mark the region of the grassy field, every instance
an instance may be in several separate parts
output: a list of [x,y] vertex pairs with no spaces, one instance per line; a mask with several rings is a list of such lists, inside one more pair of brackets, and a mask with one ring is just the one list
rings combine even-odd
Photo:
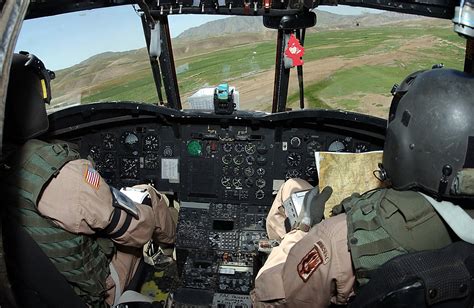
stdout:
[[[417,70],[430,68],[433,64],[442,63],[446,66],[462,69],[464,57],[464,40],[453,33],[450,22],[424,21],[420,24],[413,21],[411,25],[393,25],[368,28],[357,28],[308,33],[305,42],[305,103],[312,108],[338,108],[378,114],[384,114],[390,99],[389,91],[395,82],[399,82],[408,74]],[[201,54],[189,56],[176,56],[176,65],[182,101],[197,90],[205,86],[214,86],[222,82],[228,82],[237,86],[244,85],[246,80],[256,84],[272,77],[275,58],[275,41],[273,40],[250,42],[228,48],[222,43],[219,51],[202,50]],[[147,59],[143,56],[143,52],[136,52],[137,56],[121,55],[122,62],[118,63],[115,58],[101,62],[100,68],[104,75],[109,76],[100,82],[85,83],[78,87],[81,91],[80,96],[83,103],[100,101],[129,100],[149,102],[156,102],[156,91]],[[292,86],[289,93],[289,106],[296,105],[298,101],[297,87]],[[238,88],[241,94],[241,100],[251,101],[256,95],[250,90],[246,92],[246,88]],[[266,95],[261,109],[269,110],[271,103],[271,90],[266,89],[270,95]],[[85,67],[81,76],[86,78],[89,71]],[[189,47],[199,49],[199,42],[195,42]],[[126,67],[127,62],[135,64],[132,70]],[[372,99],[371,105],[367,108],[367,102],[369,95]],[[63,92],[72,86],[65,84]],[[248,103],[246,109],[252,109],[252,104]],[[328,63],[334,62],[332,68]]]

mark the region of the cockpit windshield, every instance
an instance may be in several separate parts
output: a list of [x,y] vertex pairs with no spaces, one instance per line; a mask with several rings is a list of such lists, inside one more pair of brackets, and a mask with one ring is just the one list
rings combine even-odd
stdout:
[[[440,64],[462,70],[465,40],[454,34],[451,21],[368,9],[339,6],[317,8],[317,25],[306,30],[304,41],[300,38],[304,51],[302,72],[304,88],[304,107],[347,110],[385,118],[390,104],[392,86],[411,72]],[[25,21],[16,47],[16,51],[27,50],[44,60],[46,66],[56,72],[56,78],[52,83],[51,111],[87,103],[126,101],[161,104],[148,55],[141,21],[137,7],[127,6],[92,10],[34,19]],[[183,109],[206,109],[207,98],[214,95],[214,89],[221,84],[227,84],[238,109],[271,112],[275,77],[275,57],[277,45],[277,30],[265,28],[261,16],[182,15],[176,14],[168,16],[179,93]],[[286,107],[295,110],[301,107],[297,68],[291,68]],[[166,105],[166,94],[162,97]]]

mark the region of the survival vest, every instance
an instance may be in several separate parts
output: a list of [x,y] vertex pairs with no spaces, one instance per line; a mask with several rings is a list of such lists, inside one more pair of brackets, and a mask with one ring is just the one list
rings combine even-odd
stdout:
[[399,255],[411,252],[443,248],[452,242],[448,229],[427,200],[417,192],[411,191],[398,191],[391,189],[381,189],[368,192],[361,196],[356,194],[342,201],[342,205],[347,215],[348,233],[348,243],[354,267],[357,281],[356,288],[365,285],[369,280],[372,272],[391,259]]
[[2,181],[6,190],[9,207],[9,216],[18,222],[38,244],[51,261],[71,285],[76,293],[88,304],[94,307],[100,307],[105,305],[106,279],[110,274],[109,265],[110,259],[114,252],[114,245],[109,239],[95,238],[83,235],[70,233],[58,227],[49,219],[41,215],[37,209],[39,199],[48,182],[59,173],[60,169],[68,162],[79,158],[79,154],[66,144],[50,144],[37,140],[28,140],[9,161],[10,170],[2,173]]

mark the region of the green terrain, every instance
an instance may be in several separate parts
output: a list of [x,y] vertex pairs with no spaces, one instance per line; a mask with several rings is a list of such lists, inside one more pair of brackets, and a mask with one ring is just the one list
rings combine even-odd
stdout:
[[[462,69],[465,41],[454,33],[450,22],[427,19],[422,19],[396,24],[338,29],[311,30],[307,33],[305,43],[305,103],[312,108],[335,108],[365,112],[382,116],[388,107],[391,87],[413,71],[430,68],[434,64],[442,63],[447,67]],[[248,35],[237,34],[198,40],[177,40],[173,42],[175,49],[175,65],[177,69],[180,92],[183,103],[189,95],[203,87],[214,86],[224,81],[239,87],[250,79],[257,83],[271,77],[275,59],[275,32]],[[59,71],[53,87],[54,105],[63,106],[79,102],[84,103],[103,101],[129,100],[156,103],[157,97],[148,59],[144,49],[127,52],[101,54],[70,68]],[[299,98],[297,88],[293,79],[289,94],[289,106],[297,106]],[[241,106],[244,99],[249,100],[256,95],[250,91],[246,93],[245,88],[238,88],[241,94]],[[254,106],[269,111],[271,103],[271,91],[266,100]],[[252,109],[252,103],[247,103],[244,109]],[[312,74],[313,70],[323,75]]]

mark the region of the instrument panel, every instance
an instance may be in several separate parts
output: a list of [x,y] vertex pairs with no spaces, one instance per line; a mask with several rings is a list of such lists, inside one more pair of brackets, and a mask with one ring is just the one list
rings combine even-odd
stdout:
[[181,125],[177,133],[175,127],[151,123],[136,125],[128,125],[91,132],[70,141],[79,144],[82,157],[88,157],[94,161],[98,171],[109,184],[116,187],[132,186],[141,183],[152,183],[160,190],[179,194],[179,199],[183,201],[271,204],[274,192],[288,178],[304,178],[314,185],[318,182],[314,151],[363,152],[382,149],[380,145],[374,145],[369,141],[328,131],[320,131],[304,128],[292,128],[276,130],[269,128],[254,128],[239,125],[223,127],[219,125]]

